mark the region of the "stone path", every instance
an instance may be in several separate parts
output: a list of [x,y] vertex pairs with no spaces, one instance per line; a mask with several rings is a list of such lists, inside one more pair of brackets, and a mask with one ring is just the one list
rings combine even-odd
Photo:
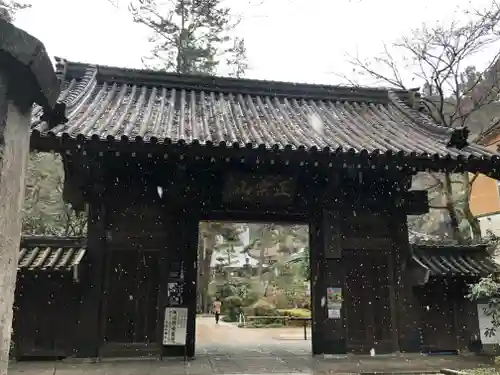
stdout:
[[334,358],[311,357],[311,341],[296,335],[295,328],[271,329],[244,329],[225,323],[216,326],[212,318],[202,318],[197,320],[197,338],[196,359],[185,363],[178,359],[166,359],[159,361],[154,359],[140,360],[103,360],[97,363],[74,360],[59,362],[28,363],[30,362],[11,363],[9,375],[162,375],[183,375],[278,374],[282,375],[296,373],[320,375],[327,374],[391,373],[396,374],[413,374],[436,373],[443,368],[475,368],[486,365],[483,359],[475,357],[466,358],[453,356],[439,357],[415,354],[407,355],[357,356],[351,355]]

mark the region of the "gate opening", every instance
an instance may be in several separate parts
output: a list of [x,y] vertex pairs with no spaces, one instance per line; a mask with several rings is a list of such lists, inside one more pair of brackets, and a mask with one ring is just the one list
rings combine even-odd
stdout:
[[309,229],[307,225],[287,224],[201,221],[199,227],[197,271],[196,355],[213,355],[228,352],[241,355],[255,355],[279,351],[281,355],[311,355],[311,296],[309,258]]

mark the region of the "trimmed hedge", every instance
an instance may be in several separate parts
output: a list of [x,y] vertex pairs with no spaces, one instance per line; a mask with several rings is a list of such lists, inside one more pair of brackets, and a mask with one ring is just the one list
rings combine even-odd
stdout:
[[[310,318],[311,316],[311,311],[310,311],[306,309],[299,308],[296,308],[292,309],[282,309],[278,310],[279,315],[284,316],[300,318]],[[298,326],[303,327],[304,323],[304,321],[300,320],[290,320],[286,322],[286,325],[291,326]]]

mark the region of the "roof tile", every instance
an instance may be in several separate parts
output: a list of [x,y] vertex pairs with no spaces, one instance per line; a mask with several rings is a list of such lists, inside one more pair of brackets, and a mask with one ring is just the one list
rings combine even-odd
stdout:
[[44,237],[26,237],[22,240],[18,266],[18,270],[41,271],[65,271],[70,270],[75,266],[79,265],[87,250],[80,239],[72,239]]
[[[32,131],[47,136],[105,140],[172,142],[196,142],[202,144],[279,147],[337,149],[383,153],[387,151],[448,156],[492,156],[491,152],[478,145],[470,145],[462,150],[447,148],[451,130],[437,125],[429,118],[406,104],[404,98],[409,96],[410,92],[391,92],[384,90],[280,83],[207,77],[182,76],[173,74],[102,67],[73,63],[65,63],[63,90],[60,98],[67,106],[69,122],[48,130],[47,125],[35,119]],[[316,131],[311,127],[312,118],[319,119],[323,125],[323,132]],[[39,113],[35,110],[35,118]]]
[[456,246],[448,248],[436,246],[422,246],[414,245],[412,255],[413,262],[422,267],[430,271],[431,275],[436,276],[458,275],[463,276],[485,276],[500,271],[500,269],[489,256],[484,246],[475,246],[464,248]]

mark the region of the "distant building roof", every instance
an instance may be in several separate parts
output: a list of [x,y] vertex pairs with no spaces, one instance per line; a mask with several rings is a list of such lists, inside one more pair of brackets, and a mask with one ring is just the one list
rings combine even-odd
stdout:
[[[258,261],[250,257],[245,253],[241,253],[242,248],[236,249],[235,254],[231,254],[231,263],[224,266],[230,268],[239,268],[243,267],[247,265],[251,267],[257,267],[259,263]],[[218,258],[223,258],[225,263],[227,263],[227,258],[228,258],[226,253],[222,251],[215,251],[212,253],[211,266],[213,268],[219,264]]]

